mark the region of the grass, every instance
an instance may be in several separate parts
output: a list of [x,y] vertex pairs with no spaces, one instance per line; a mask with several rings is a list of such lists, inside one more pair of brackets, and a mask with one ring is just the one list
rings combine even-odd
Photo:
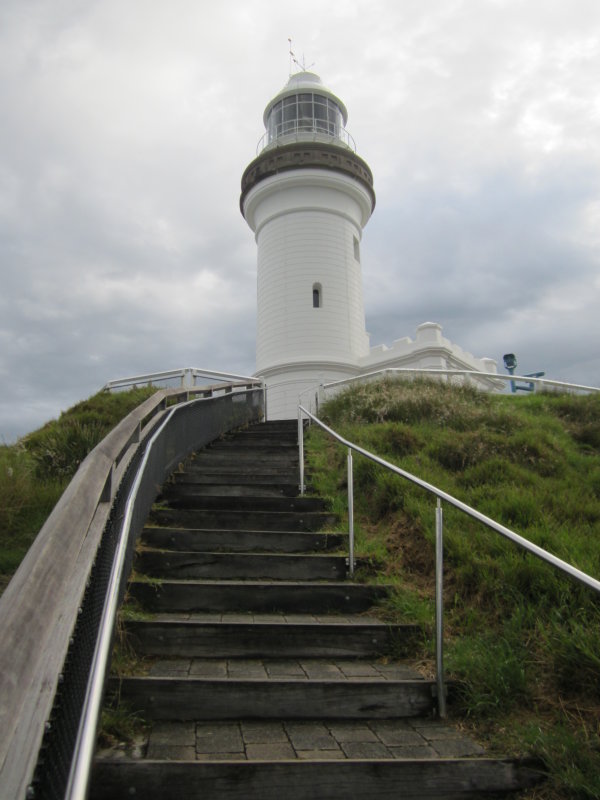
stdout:
[[0,590],[4,587],[16,569],[71,478],[84,458],[122,418],[156,391],[152,387],[113,394],[102,392],[74,406],[59,417],[21,439],[16,445],[0,445]]
[[[540,798],[600,798],[600,598],[487,528],[444,503],[446,666],[460,687],[455,709],[500,751],[537,754],[544,762],[551,776],[543,788],[524,796]],[[526,397],[484,394],[472,387],[422,380],[410,382],[386,380],[349,389],[323,406],[321,417],[340,434],[451,494],[596,578],[600,577],[600,396],[530,395]],[[396,587],[383,609],[388,619],[425,622],[431,634],[433,617],[435,499],[417,486],[390,473],[361,456],[354,457],[356,552],[384,565],[379,578]],[[346,505],[345,450],[313,425],[307,437],[306,450],[312,486],[343,513]],[[432,635],[424,641],[422,657],[433,657]]]

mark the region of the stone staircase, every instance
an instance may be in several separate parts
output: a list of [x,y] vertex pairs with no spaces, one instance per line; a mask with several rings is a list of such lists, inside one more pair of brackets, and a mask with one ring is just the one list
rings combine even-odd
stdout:
[[193,456],[167,486],[145,530],[129,586],[129,598],[145,612],[121,623],[147,674],[111,679],[108,694],[149,722],[149,730],[134,754],[122,746],[97,753],[90,796],[94,800],[125,798],[281,798],[450,798],[508,791],[534,783],[539,775],[517,760],[487,758],[478,744],[435,717],[435,686],[417,672],[411,662],[393,657],[410,651],[411,638],[419,633],[413,625],[388,625],[377,619],[372,607],[387,594],[387,587],[348,581],[344,534],[318,531],[335,526],[335,518],[318,497],[298,497],[297,427],[295,421],[262,423],[223,439]]

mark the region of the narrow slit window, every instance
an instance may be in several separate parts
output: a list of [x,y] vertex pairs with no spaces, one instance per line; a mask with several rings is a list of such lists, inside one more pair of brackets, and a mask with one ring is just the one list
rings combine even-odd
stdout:
[[353,237],[354,255],[355,260],[359,262],[360,264],[360,246],[358,238],[355,236]]
[[322,288],[320,284],[317,283],[313,285],[312,294],[313,308],[322,308]]

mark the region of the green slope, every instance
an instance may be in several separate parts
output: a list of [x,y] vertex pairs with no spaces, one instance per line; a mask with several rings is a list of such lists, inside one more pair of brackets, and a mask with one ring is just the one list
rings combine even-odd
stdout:
[[[459,701],[452,706],[493,746],[503,751],[531,752],[543,758],[552,776],[546,787],[529,796],[553,798],[600,798],[600,598],[457,510],[444,507],[445,547],[446,663],[449,675],[460,681]],[[553,394],[514,396],[484,394],[470,387],[454,387],[438,382],[385,381],[353,388],[323,406],[320,416],[341,435],[437,486],[600,580],[600,395],[578,397]],[[433,616],[435,499],[419,488],[356,455],[354,466],[357,553],[371,559],[376,569],[363,572],[363,579],[392,581],[397,589],[386,610],[391,619],[420,619],[432,628]],[[313,425],[306,441],[311,483],[317,492],[330,496],[343,515],[346,501],[345,450]],[[431,635],[423,645],[423,665],[431,665],[433,646]]]
[[157,390],[151,387],[112,394],[107,392],[101,392],[62,413],[58,420],[50,421],[12,446],[0,445],[0,590],[5,586],[81,462],[85,457],[121,419]]

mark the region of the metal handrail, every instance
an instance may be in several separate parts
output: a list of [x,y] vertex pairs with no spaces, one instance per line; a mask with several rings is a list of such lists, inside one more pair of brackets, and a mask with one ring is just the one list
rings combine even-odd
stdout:
[[324,384],[320,387],[325,391],[333,387],[339,387],[351,384],[355,382],[388,374],[413,375],[423,374],[437,376],[441,375],[454,376],[467,376],[475,378],[483,378],[502,381],[508,383],[520,380],[534,385],[555,387],[566,391],[595,392],[600,392],[600,388],[596,387],[565,382],[544,378],[538,378],[531,376],[508,375],[464,369],[424,368],[386,368]]
[[[97,694],[103,682],[102,673],[91,683],[80,681],[81,675],[90,675],[98,666],[106,672],[105,658],[114,621],[114,593],[107,602],[105,576],[115,590],[121,582],[112,557],[125,546],[129,563],[133,554],[133,534],[119,541],[117,531],[125,518],[129,521],[133,494],[126,495],[136,473],[146,485],[141,500],[136,497],[134,532],[137,536],[160,486],[173,467],[195,447],[204,445],[233,425],[245,424],[262,416],[263,387],[258,381],[250,388],[244,382],[208,387],[159,390],[121,421],[84,460],[0,599],[0,617],[4,648],[0,652],[0,797],[33,796],[35,782],[46,785],[46,766],[54,761],[39,757],[42,749],[61,752],[61,762],[52,779],[60,787],[67,785],[76,736],[80,738],[88,765],[94,726],[84,722],[77,732],[83,709]],[[147,443],[156,441],[166,417],[172,422],[157,454]],[[84,767],[68,796],[83,798],[81,778],[87,774]],[[137,463],[150,455],[153,460],[153,471],[137,472]],[[62,691],[69,703],[55,700]],[[91,722],[98,717],[96,705]],[[95,637],[102,630],[101,642]]]
[[210,398],[199,398],[173,407],[153,433],[148,441],[128,494],[118,539],[118,545],[113,562],[107,590],[91,668],[66,791],[64,800],[84,800],[87,796],[93,757],[106,677],[110,662],[110,653],[118,609],[128,546],[132,533],[134,507],[137,500],[143,478],[154,446],[168,428],[174,416],[189,407],[199,407]]
[[353,575],[354,565],[353,492],[352,451],[361,454],[375,463],[414,483],[437,497],[436,512],[436,679],[438,695],[438,712],[440,717],[444,717],[446,713],[443,666],[443,585],[442,581],[443,561],[443,512],[441,502],[444,501],[475,519],[582,584],[600,594],[600,581],[578,569],[472,507],[439,488],[376,455],[343,437],[302,406],[298,406],[298,434],[300,465],[300,491],[304,494],[304,469],[303,414],[348,449],[348,495],[349,517],[349,573]]
[[65,796],[65,800],[85,800],[88,787],[104,688],[108,666],[113,633],[119,602],[119,593],[126,557],[128,540],[130,533],[133,506],[149,456],[152,446],[169,424],[173,415],[179,410],[181,406],[174,406],[149,440],[128,497],[117,550],[113,563],[87,688],[84,708],[81,718],[69,780]]

